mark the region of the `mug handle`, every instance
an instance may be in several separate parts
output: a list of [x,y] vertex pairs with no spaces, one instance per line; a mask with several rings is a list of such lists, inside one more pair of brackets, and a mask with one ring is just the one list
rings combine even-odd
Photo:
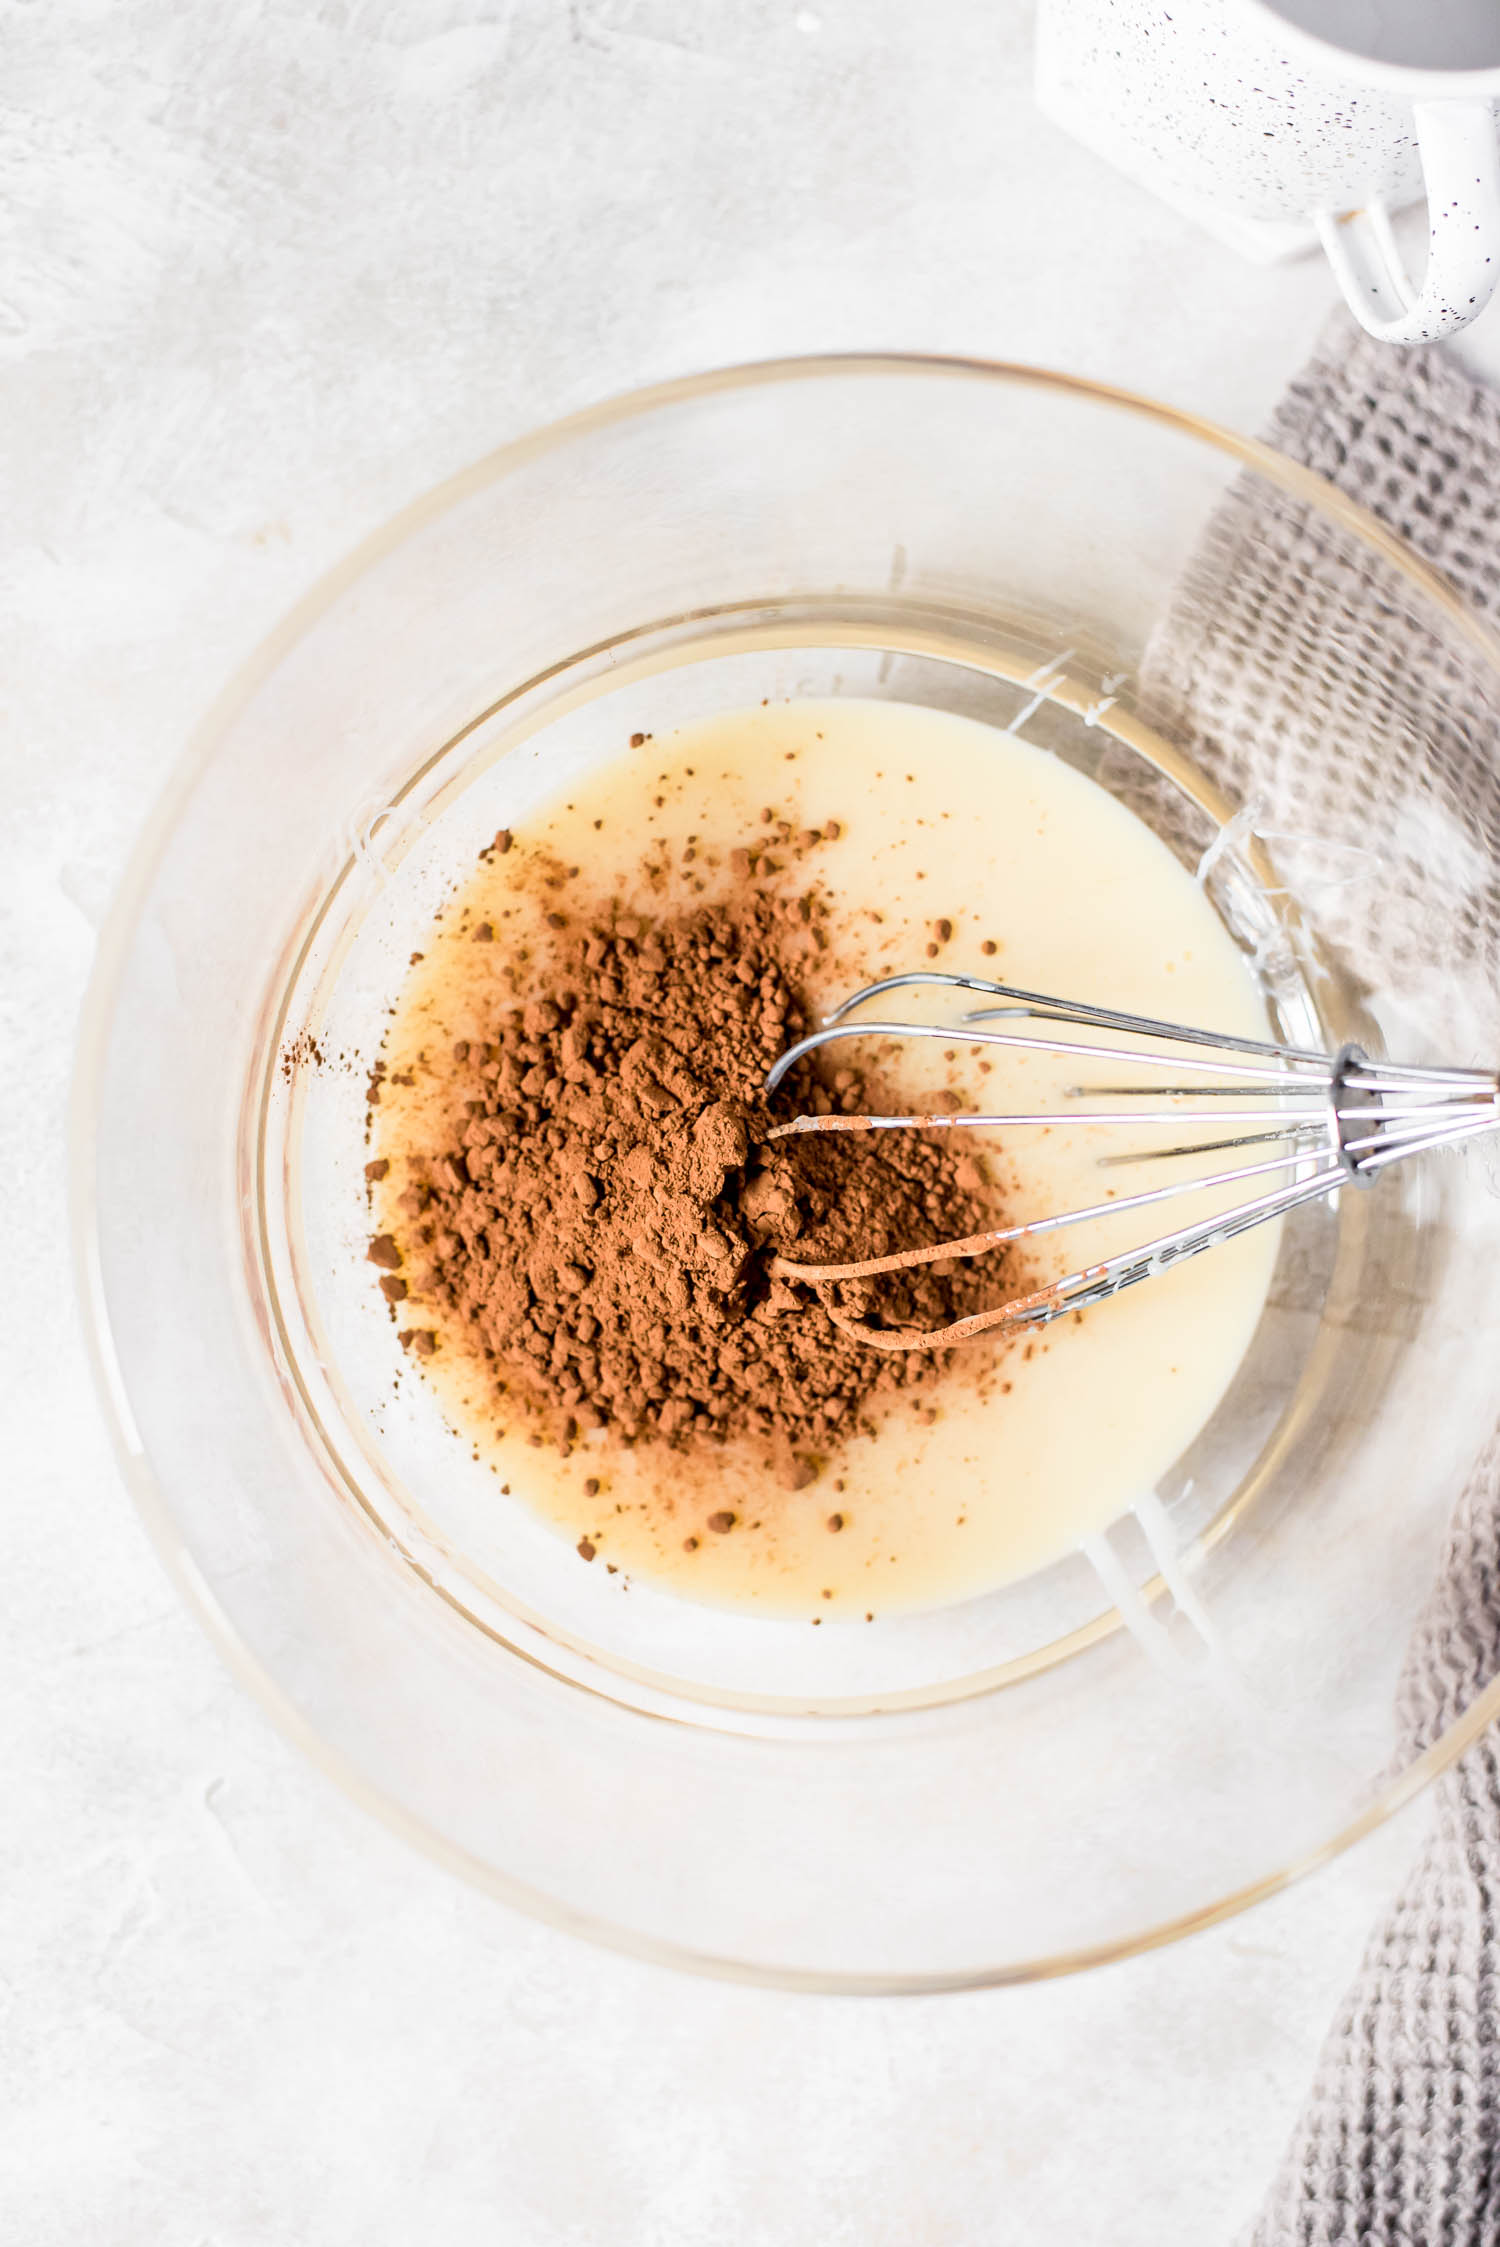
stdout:
[[1420,293],[1409,282],[1386,208],[1377,201],[1361,211],[1315,214],[1319,236],[1348,304],[1364,329],[1379,340],[1406,345],[1431,342],[1461,330],[1477,317],[1500,281],[1500,149],[1493,110],[1487,98],[1419,100],[1413,107],[1427,198],[1430,240],[1427,268]]

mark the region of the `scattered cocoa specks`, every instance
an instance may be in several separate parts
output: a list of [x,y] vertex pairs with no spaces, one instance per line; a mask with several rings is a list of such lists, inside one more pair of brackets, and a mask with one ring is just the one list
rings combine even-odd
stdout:
[[683,1551],[690,1553],[695,1552],[699,1547],[699,1538],[691,1535],[683,1540]]
[[994,940],[985,939],[980,946],[981,955],[988,957],[992,957],[996,955],[998,947]]
[[407,1298],[408,1291],[407,1282],[399,1276],[385,1275],[380,1282],[380,1288],[388,1303],[393,1304],[403,1301]]
[[325,1064],[325,1054],[317,1039],[309,1031],[301,1031],[291,1038],[282,1050],[278,1060],[283,1079],[290,1082],[300,1069],[307,1067],[321,1069]]
[[388,1159],[381,1158],[368,1162],[364,1167],[364,1176],[368,1182],[377,1183],[387,1177],[390,1167]]
[[845,1517],[840,1511],[828,1515],[826,1526],[829,1531],[835,1533],[841,1532],[845,1525]]
[[600,1494],[601,1484],[597,1477],[589,1477],[583,1483],[583,1493],[586,1498],[593,1498]]
[[502,856],[508,854],[512,847],[514,840],[513,832],[507,828],[501,828],[494,836],[491,848],[497,854]]
[[472,933],[472,941],[485,944],[492,943],[494,936],[493,925],[488,921],[483,921],[476,926]]
[[596,1556],[597,1547],[589,1537],[583,1536],[578,1541],[576,1549],[580,1557],[587,1562],[591,1562]]
[[730,1510],[721,1510],[709,1515],[706,1526],[713,1533],[722,1535],[731,1531],[736,1525],[737,1516]]
[[367,1251],[367,1260],[386,1271],[400,1270],[403,1262],[402,1254],[393,1236],[388,1232],[377,1235],[370,1241]]

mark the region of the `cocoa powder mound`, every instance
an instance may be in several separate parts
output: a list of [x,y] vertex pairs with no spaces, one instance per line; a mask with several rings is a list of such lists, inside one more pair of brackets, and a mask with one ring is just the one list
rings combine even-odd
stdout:
[[841,1333],[824,1304],[897,1328],[940,1328],[996,1300],[1011,1278],[1004,1252],[820,1290],[767,1273],[774,1254],[809,1262],[855,1260],[978,1231],[997,1222],[996,1194],[954,1133],[908,1131],[804,1135],[766,1145],[769,1124],[805,1109],[871,1112],[879,1089],[852,1067],[819,1079],[804,1065],[768,1104],[763,1087],[771,1063],[808,1028],[796,974],[823,942],[818,902],[755,895],[650,922],[605,908],[557,937],[551,991],[497,1010],[488,1041],[459,1043],[438,1066],[451,1090],[449,1143],[407,1150],[400,1227],[370,1244],[418,1354],[429,1355],[438,1340],[477,1351],[494,1391],[531,1412],[543,1437],[567,1449],[585,1429],[686,1446],[754,1438],[783,1481],[801,1488],[841,1438],[870,1423],[878,1403],[934,1381],[954,1353],[879,1351]]

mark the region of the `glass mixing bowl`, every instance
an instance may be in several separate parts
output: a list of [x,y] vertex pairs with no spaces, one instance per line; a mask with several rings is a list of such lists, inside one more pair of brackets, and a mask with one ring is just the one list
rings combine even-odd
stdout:
[[[623,737],[771,695],[879,695],[1014,725],[1130,800],[1200,872],[1289,1035],[1425,1058],[1441,1030],[1419,991],[1349,955],[1330,903],[1353,862],[1378,883],[1389,801],[1279,846],[1189,755],[1189,726],[1154,680],[1153,639],[1216,521],[1313,525],[1332,569],[1297,658],[1309,693],[1361,692],[1373,601],[1386,640],[1421,646],[1478,760],[1500,712],[1496,650],[1443,584],[1359,507],[1266,449],[1135,397],[1025,368],[908,358],[827,358],[718,372],[612,402],[505,449],[405,513],[305,601],[211,713],[139,850],[104,941],[78,1068],[74,1181],[79,1271],[101,1386],[132,1490],[175,1577],[262,1703],[341,1785],[461,1873],[558,1924],[696,1970],[825,1990],[933,1990],[1047,1974],[1165,1940],[1273,1890],[1405,1803],[1487,1723],[1500,1695],[1491,1681],[1444,1738],[1404,1749],[1395,1711],[1403,1651],[1435,1576],[1455,1494],[1494,1417],[1481,1371],[1496,1345],[1499,1209],[1482,1156],[1413,1165],[1287,1222],[1262,1327],[1233,1387],[1186,1457],[1095,1546],[1020,1585],[934,1613],[824,1630],[722,1614],[582,1568],[525,1508],[505,1505],[400,1360],[365,1264],[364,1085],[405,959],[457,868]],[[1487,969],[1436,848],[1410,877],[1449,987],[1482,1023]],[[1439,817],[1425,774],[1420,697],[1386,684],[1380,721],[1406,750],[1397,808]]]

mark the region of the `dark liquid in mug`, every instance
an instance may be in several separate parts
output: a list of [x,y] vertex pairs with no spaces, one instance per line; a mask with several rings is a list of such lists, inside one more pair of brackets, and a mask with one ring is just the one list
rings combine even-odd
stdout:
[[1354,57],[1415,69],[1454,71],[1500,68],[1500,0],[1266,0],[1271,11],[1288,23]]

